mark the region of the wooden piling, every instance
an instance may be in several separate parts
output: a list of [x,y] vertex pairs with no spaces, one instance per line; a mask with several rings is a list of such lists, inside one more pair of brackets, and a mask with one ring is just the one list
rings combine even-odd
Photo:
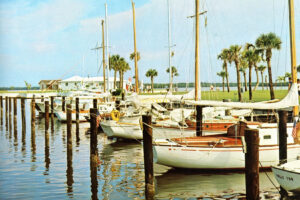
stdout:
[[93,108],[97,108],[97,99],[93,99]]
[[26,133],[26,125],[25,110],[25,98],[21,98],[21,113],[22,127],[22,135],[26,135],[23,133]]
[[152,144],[152,140],[151,115],[144,115],[142,116],[143,128],[143,150],[144,154],[145,182],[145,193],[146,199],[153,199],[155,191],[154,181],[153,170],[153,157]]
[[8,98],[6,95],[5,100],[5,120],[6,132],[8,129]]
[[14,114],[14,120],[13,118],[14,122],[14,133],[16,136],[17,132],[17,99],[15,96],[13,99],[13,108],[14,112],[13,110]]
[[9,97],[9,132],[13,131],[12,130],[12,106],[11,97]]
[[45,101],[45,132],[47,132],[49,128],[49,101]]
[[197,105],[196,108],[196,136],[202,136],[202,108],[204,107]]
[[63,95],[62,100],[62,111],[65,112],[65,97]]
[[4,97],[0,96],[0,114],[1,116],[0,117],[1,125],[3,125],[3,98]]
[[91,161],[97,163],[98,159],[97,139],[97,109],[95,108],[91,108],[90,111],[90,143],[90,147]]
[[72,129],[72,109],[71,104],[67,104],[66,116],[67,122],[67,148],[72,148],[72,131],[71,133]]
[[92,195],[92,199],[99,199],[97,198],[98,188],[97,172],[98,158],[97,139],[97,109],[95,108],[90,108],[90,165],[91,185]]
[[279,163],[282,164],[286,163],[287,161],[287,121],[288,115],[287,111],[280,111],[278,112],[279,116]]
[[31,133],[32,137],[35,137],[35,98],[33,97],[31,101]]
[[256,129],[246,129],[245,132],[246,149],[245,158],[245,164],[246,192],[246,196],[247,200],[259,200],[259,131]]
[[75,101],[76,105],[76,141],[78,142],[80,140],[79,135],[79,111],[80,113],[79,106],[79,98],[77,97]]
[[50,97],[51,111],[51,129],[53,132],[54,128],[54,97],[52,96]]

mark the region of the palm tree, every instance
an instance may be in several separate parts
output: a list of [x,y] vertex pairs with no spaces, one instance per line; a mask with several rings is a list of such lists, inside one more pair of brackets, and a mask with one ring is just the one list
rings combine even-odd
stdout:
[[267,62],[269,79],[269,83],[270,93],[271,99],[275,99],[274,88],[273,90],[272,74],[271,63],[272,53],[272,49],[277,49],[278,51],[281,47],[281,39],[278,37],[273,33],[268,33],[270,34],[263,34],[258,37],[255,42],[257,47],[260,48],[265,51],[265,57]]
[[114,70],[114,90],[116,87],[116,79],[117,73],[119,70],[121,61],[121,57],[118,55],[113,55],[109,57],[109,70],[112,70],[110,69]]
[[[130,54],[130,60],[134,60],[135,56],[135,53],[134,52]],[[137,56],[137,61],[141,60],[140,59],[140,53],[138,52],[136,52]]]
[[229,50],[225,48],[225,50],[224,48],[220,54],[219,54],[217,58],[223,60],[223,65],[222,67],[225,71],[226,79],[227,87],[227,91],[230,92],[229,82],[228,75],[228,69],[227,64],[229,61]]
[[[174,76],[179,76],[179,74],[176,68],[177,67],[171,66],[172,73],[171,76],[172,81]],[[166,72],[169,73],[170,73],[170,68],[167,68]]]
[[264,83],[263,74],[265,70],[267,67],[263,65],[260,65],[258,68],[258,69],[261,73],[262,86],[262,90],[264,90]]
[[124,73],[129,70],[131,69],[129,65],[125,60],[126,59],[122,58],[120,60],[119,70],[120,84],[120,89],[123,89],[123,82],[124,78],[122,77],[124,77]]
[[241,84],[239,71],[240,59],[241,55],[240,50],[241,50],[241,46],[237,45],[231,45],[229,49],[229,63],[234,62],[236,67],[237,77],[237,81],[238,93],[239,101],[242,101],[241,88]]
[[278,82],[281,83],[281,88],[283,85],[282,83],[284,83],[286,78],[285,76],[278,76],[277,79]]
[[244,83],[245,91],[247,91],[247,80],[246,71],[248,67],[248,65],[247,61],[243,58],[241,58],[240,61],[240,65],[239,70],[244,77]]
[[154,94],[154,77],[158,75],[158,72],[154,69],[150,69],[146,72],[145,76],[146,74],[146,77],[150,77],[151,79],[152,94],[153,92]]
[[225,89],[225,83],[224,79],[225,79],[227,74],[226,73],[225,71],[220,71],[222,72],[219,72],[216,74],[222,78],[222,81],[223,93]]

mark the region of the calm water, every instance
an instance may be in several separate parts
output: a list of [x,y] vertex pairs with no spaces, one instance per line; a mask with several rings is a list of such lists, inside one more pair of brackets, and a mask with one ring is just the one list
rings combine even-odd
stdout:
[[[90,168],[90,152],[89,137],[86,133],[89,127],[88,123],[80,123],[79,141],[76,136],[74,123],[72,128],[73,140],[73,146],[72,151],[67,151],[66,124],[61,124],[58,120],[54,121],[54,131],[51,131],[51,122],[49,130],[49,140],[45,137],[44,124],[44,118],[37,118],[35,139],[31,137],[29,102],[26,102],[26,133],[22,132],[20,104],[18,99],[17,132],[14,132],[13,115],[11,130],[6,125],[4,110],[3,125],[0,125],[0,199],[117,199],[144,199],[144,184],[143,153],[142,146],[139,142],[134,143],[122,142],[108,139],[103,133],[98,134],[99,164],[95,170]],[[198,172],[174,170],[163,166],[155,165],[156,199],[196,199],[200,197],[217,196],[235,199],[245,193],[245,181],[244,174],[240,173],[218,174],[206,174]],[[267,199],[278,199],[279,195],[277,191],[269,180],[265,173],[260,174],[260,187],[262,195],[267,194]],[[268,173],[273,182],[276,182],[272,174]]]

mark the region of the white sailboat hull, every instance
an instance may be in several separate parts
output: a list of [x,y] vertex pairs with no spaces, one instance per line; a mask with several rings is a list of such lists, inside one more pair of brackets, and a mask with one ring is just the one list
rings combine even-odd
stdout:
[[[59,121],[67,121],[66,116],[66,112],[61,111],[57,111],[56,113],[55,111],[55,114],[57,117]],[[79,113],[79,121],[83,122],[86,121],[87,121],[85,117],[88,117],[89,116],[89,112],[85,112],[87,113]],[[75,122],[76,120],[76,113],[72,113],[72,121]]]
[[285,164],[278,166],[273,166],[272,169],[274,175],[277,181],[285,190],[297,193],[300,193],[300,160],[296,160],[296,161],[289,162]]
[[[226,148],[219,148],[207,147],[189,147],[164,145],[154,145],[154,151],[155,159],[159,165],[160,164],[172,167],[179,168],[204,169],[243,169],[245,166],[245,155],[243,151],[242,147]],[[269,167],[278,163],[279,154],[279,150],[278,146],[261,146],[259,149],[259,157],[262,167]],[[300,155],[300,145],[294,144],[296,145],[288,145],[288,150],[289,160],[295,158]]]

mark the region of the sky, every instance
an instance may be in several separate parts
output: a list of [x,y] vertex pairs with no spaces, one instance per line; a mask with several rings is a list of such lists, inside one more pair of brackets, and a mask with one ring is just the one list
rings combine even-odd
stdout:
[[[105,3],[107,3],[109,52],[110,55],[118,54],[126,59],[132,69],[123,76],[127,79],[134,76],[134,62],[128,59],[134,48],[133,37],[132,6],[130,0],[0,0],[0,87],[25,86],[24,81],[28,82],[33,86],[38,86],[39,80],[66,79],[75,75],[84,76],[102,76],[102,52],[90,50],[101,43],[101,20],[105,18]],[[200,10],[208,12],[200,17],[200,82],[221,82],[221,78],[216,75],[222,68],[222,61],[216,59],[221,50],[235,44],[242,45],[246,43],[253,43],[262,34],[273,32],[282,39],[282,50],[274,50],[272,60],[273,80],[290,71],[288,0],[200,0]],[[135,0],[137,49],[142,57],[138,63],[139,73],[139,79],[146,83],[150,83],[150,78],[144,76],[149,69],[158,70],[158,76],[154,78],[154,82],[165,83],[169,82],[169,76],[166,72],[168,65],[168,13],[167,0]],[[174,82],[194,82],[194,73],[195,23],[193,18],[187,18],[195,13],[195,0],[170,0],[170,6],[171,43],[174,54],[170,63],[178,69],[179,76],[174,78]],[[300,65],[300,0],[295,0],[296,45],[297,49],[297,65]],[[234,65],[230,65],[229,70],[229,82],[236,82],[236,74]],[[208,21],[205,27],[205,17]],[[112,70],[109,76],[113,76]]]

